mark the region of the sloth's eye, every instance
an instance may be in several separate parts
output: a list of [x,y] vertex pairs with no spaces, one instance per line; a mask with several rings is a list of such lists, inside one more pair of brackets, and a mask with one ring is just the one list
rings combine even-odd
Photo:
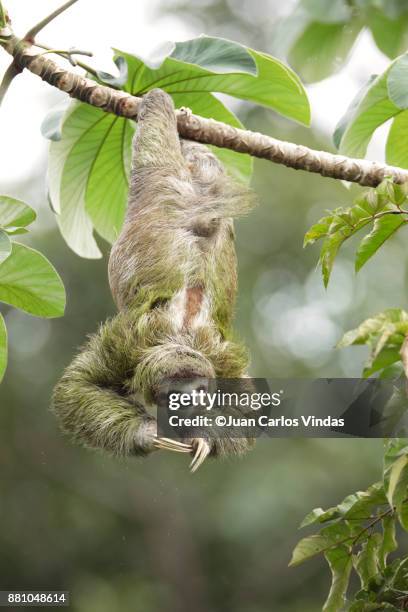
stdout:
[[168,298],[156,298],[151,304],[151,310],[158,308],[165,305],[168,301]]

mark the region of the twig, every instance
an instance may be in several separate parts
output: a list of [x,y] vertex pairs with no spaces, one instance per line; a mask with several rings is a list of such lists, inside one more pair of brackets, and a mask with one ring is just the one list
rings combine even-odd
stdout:
[[44,18],[30,29],[24,36],[24,40],[32,42],[34,41],[36,35],[47,25],[57,17],[71,6],[79,0],[69,0],[61,6],[50,14]]
[[3,78],[0,85],[0,105],[1,105],[11,83],[16,76],[22,72],[21,68],[17,65],[14,59],[9,66],[4,74]]
[[[233,127],[224,123],[194,115],[187,109],[180,109],[177,113],[178,130],[181,137],[265,159],[296,169],[300,169],[332,178],[354,182],[367,186],[376,186],[386,177],[392,177],[395,183],[403,183],[408,181],[408,170],[362,159],[355,159],[322,151],[317,151],[304,146],[278,140],[269,136]],[[6,37],[0,29],[0,43],[15,59],[17,65],[30,71],[45,81],[76,99],[111,113],[131,119],[136,120],[141,99],[137,97],[101,84],[75,73],[63,69],[50,59],[40,55],[28,44],[15,36],[8,28]],[[1,42],[1,38],[5,38],[7,42]]]
[[85,70],[89,73],[96,77],[97,77],[97,72],[95,69],[81,61],[73,58],[72,55],[84,55],[90,57],[94,56],[92,52],[76,49],[74,48],[67,50],[54,49],[48,46],[35,42],[34,45],[35,46],[45,50],[41,55],[50,54],[54,54],[58,55],[64,59],[67,59],[73,66],[77,66]]

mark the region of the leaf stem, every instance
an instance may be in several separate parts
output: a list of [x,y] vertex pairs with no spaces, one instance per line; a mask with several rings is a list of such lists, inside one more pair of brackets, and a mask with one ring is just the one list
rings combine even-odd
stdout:
[[24,37],[24,41],[25,40],[32,42],[34,41],[36,35],[46,26],[52,21],[65,11],[79,0],[69,0],[66,2],[31,28],[27,32]]
[[17,65],[14,59],[7,69],[0,84],[0,107],[6,94],[9,88],[11,83],[16,76],[22,72],[21,68]]
[[79,60],[73,58],[72,55],[85,55],[89,57],[93,56],[92,52],[75,49],[63,50],[58,49],[54,49],[48,46],[35,42],[34,45],[35,46],[45,50],[42,54],[38,54],[42,56],[46,54],[55,54],[69,61],[73,66],[77,66],[85,70],[90,74],[97,78],[97,71],[93,68],[87,64]]

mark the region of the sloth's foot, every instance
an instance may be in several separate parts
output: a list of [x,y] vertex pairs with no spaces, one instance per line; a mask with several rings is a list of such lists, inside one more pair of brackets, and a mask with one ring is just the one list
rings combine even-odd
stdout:
[[153,442],[154,447],[158,449],[167,450],[177,452],[187,453],[191,453],[193,449],[191,445],[168,438],[162,437],[156,437]]

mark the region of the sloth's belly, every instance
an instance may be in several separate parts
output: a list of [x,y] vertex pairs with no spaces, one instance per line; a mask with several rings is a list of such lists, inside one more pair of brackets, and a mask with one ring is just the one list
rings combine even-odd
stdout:
[[169,304],[169,313],[175,332],[183,330],[189,330],[193,331],[198,328],[207,324],[210,319],[210,307],[209,298],[203,287],[198,286],[196,287],[185,287],[174,295]]

